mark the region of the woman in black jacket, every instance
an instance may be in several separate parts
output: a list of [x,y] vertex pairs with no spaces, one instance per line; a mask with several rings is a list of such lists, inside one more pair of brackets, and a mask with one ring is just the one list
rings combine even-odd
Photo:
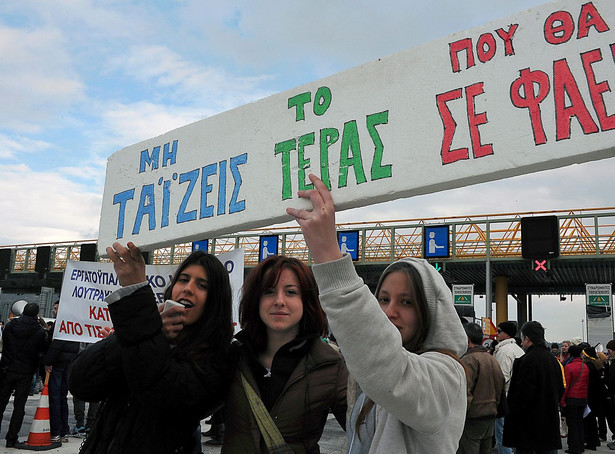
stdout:
[[102,401],[98,417],[80,452],[87,454],[192,453],[195,446],[195,432],[200,420],[220,406],[228,385],[229,371],[227,354],[233,331],[231,315],[231,290],[227,271],[215,257],[200,251],[194,252],[179,266],[164,296],[182,304],[159,312],[154,295],[145,278],[145,264],[138,248],[130,241],[126,248],[117,243],[107,249],[122,287],[107,298],[114,333],[80,353],[71,364],[69,386],[72,394],[85,401]]

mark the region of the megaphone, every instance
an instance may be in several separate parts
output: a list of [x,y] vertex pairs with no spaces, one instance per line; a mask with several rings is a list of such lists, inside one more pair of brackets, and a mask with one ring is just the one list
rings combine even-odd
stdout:
[[22,314],[25,307],[28,303],[27,301],[23,300],[19,300],[15,302],[14,302],[11,307],[11,311],[13,315],[18,317]]

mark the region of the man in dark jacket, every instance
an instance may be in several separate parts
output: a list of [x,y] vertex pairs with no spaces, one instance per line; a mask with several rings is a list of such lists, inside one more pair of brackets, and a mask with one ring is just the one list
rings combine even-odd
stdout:
[[482,328],[477,323],[467,323],[464,327],[468,340],[468,350],[461,358],[461,362],[465,365],[468,377],[468,405],[465,424],[457,453],[460,454],[491,453],[495,422],[499,403],[504,387],[504,377],[499,364],[494,357],[489,354],[488,349],[482,346],[483,338]]
[[0,373],[2,377],[0,387],[0,414],[2,416],[12,393],[15,392],[14,407],[6,437],[6,447],[15,447],[18,443],[18,435],[21,428],[25,412],[25,407],[33,375],[39,364],[40,356],[47,346],[47,333],[38,321],[39,306],[34,303],[28,303],[24,308],[22,314],[19,318],[11,320],[6,326],[3,332],[3,353],[0,362]]
[[[46,372],[50,374],[49,383],[50,432],[52,442],[67,442],[70,431],[68,423],[68,403],[67,399],[68,389],[68,367],[70,363],[79,351],[79,343],[76,342],[53,339],[55,328],[55,322],[51,327],[49,333],[51,342],[43,360]],[[54,305],[53,314],[56,318],[60,301],[56,301]]]
[[558,406],[564,391],[562,369],[560,364],[547,347],[544,338],[544,329],[541,324],[535,321],[531,321],[524,324],[521,329],[522,348],[526,351],[524,355],[515,360],[507,400],[509,411],[505,418],[503,439],[505,446],[516,447],[516,454],[540,453],[549,454],[561,449],[560,422]]

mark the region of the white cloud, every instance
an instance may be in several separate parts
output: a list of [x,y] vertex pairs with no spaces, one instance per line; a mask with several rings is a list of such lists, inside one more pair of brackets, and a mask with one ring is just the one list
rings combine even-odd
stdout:
[[0,193],[5,194],[0,200],[0,210],[3,214],[3,226],[0,230],[0,244],[28,244],[38,242],[48,242],[73,240],[97,237],[101,200],[100,192],[93,192],[90,188],[77,184],[61,172],[34,172],[24,164],[14,166],[1,166],[0,171]]
[[73,60],[67,51],[65,39],[60,31],[52,28],[31,30],[4,27],[0,25],[0,53],[3,59],[2,73],[0,75],[0,98],[5,106],[11,107],[0,110],[0,122],[5,130],[10,129],[23,132],[40,132],[47,128],[57,126],[64,111],[82,100],[84,95],[84,87],[79,76],[72,68]]
[[148,87],[154,99],[164,99],[167,103],[175,105],[181,104],[206,106],[209,111],[217,113],[257,100],[272,93],[260,89],[263,82],[271,78],[267,76],[239,76],[231,73],[224,68],[201,64],[198,60],[188,59],[165,46],[159,45],[136,45],[128,48],[125,52],[110,59],[108,69],[118,71]]
[[181,107],[167,106],[144,101],[126,104],[120,103],[111,103],[102,107],[100,114],[101,130],[97,132],[98,137],[115,147],[108,151],[109,155],[115,151],[118,145],[124,147],[149,138],[162,134],[171,130],[199,120],[212,114],[206,110],[192,107]]
[[8,135],[0,133],[0,159],[13,159],[18,157],[22,154],[24,154],[48,150],[52,148],[52,145],[46,142],[38,140],[33,140],[27,137],[21,136],[14,136],[12,137]]

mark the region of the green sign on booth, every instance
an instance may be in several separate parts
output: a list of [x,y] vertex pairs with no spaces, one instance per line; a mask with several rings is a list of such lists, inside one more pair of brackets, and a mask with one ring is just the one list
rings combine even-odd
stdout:
[[611,284],[586,284],[586,291],[587,305],[609,307],[611,304]]
[[473,290],[474,284],[470,284],[468,285],[453,285],[453,297],[455,305],[473,305]]

